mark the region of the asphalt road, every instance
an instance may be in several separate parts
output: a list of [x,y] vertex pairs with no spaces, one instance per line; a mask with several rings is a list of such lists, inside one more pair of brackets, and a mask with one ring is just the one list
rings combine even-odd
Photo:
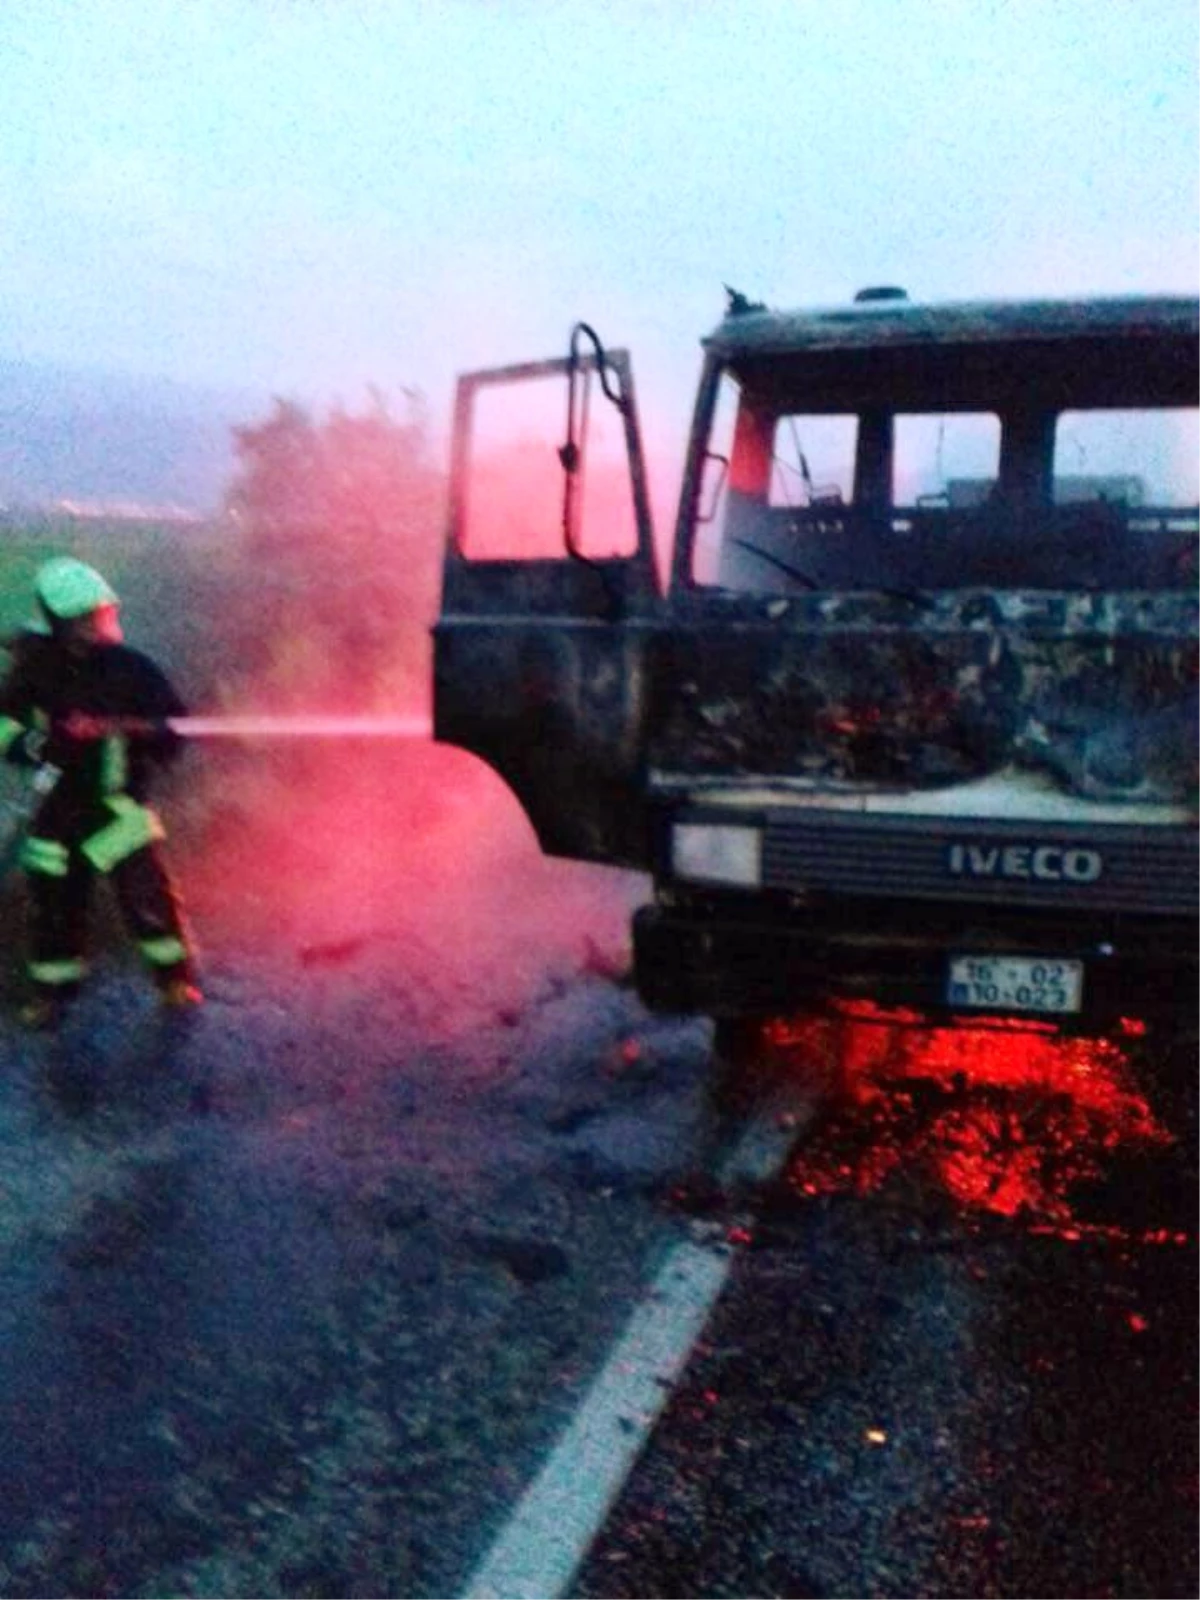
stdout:
[[342,1008],[355,986],[346,972],[293,992],[293,1004],[245,999],[217,980],[205,1011],[188,1024],[163,1023],[127,975],[108,975],[55,1039],[20,1040],[6,1025],[0,1109],[0,1592],[11,1595],[451,1594],[598,1363],[672,1229],[658,1197],[668,1174],[690,1148],[700,1161],[709,1132],[700,1085],[704,1048],[696,1029],[648,1022],[625,992],[595,975],[546,992],[462,1046],[422,1043]]
[[287,816],[281,777],[268,831],[244,824],[185,873],[206,959],[207,1005],[190,1019],[163,1019],[112,929],[100,919],[97,978],[57,1037],[23,1037],[5,1004],[0,1024],[0,1587],[4,1595],[450,1595],[462,1585],[583,1395],[667,1250],[699,1228],[729,1230],[738,1255],[732,1283],[614,1516],[575,1580],[582,1594],[1195,1594],[1195,1153],[1143,1101],[1143,1083],[1195,1071],[1188,1041],[1121,1040],[1102,1050],[913,1042],[876,1028],[810,1029],[783,1054],[840,1096],[779,1182],[730,1194],[710,1177],[734,1125],[713,1103],[706,1026],[648,1017],[620,980],[629,886],[541,861],[523,833],[463,832],[460,800],[425,819],[421,857],[378,847],[399,805],[393,775],[378,773],[353,796],[339,786],[341,834]]
[[648,1020],[621,983],[629,885],[542,860],[516,808],[486,828],[479,815],[500,787],[478,767],[411,746],[356,762],[345,751],[213,757],[201,776],[222,790],[219,810],[185,788],[171,797],[172,847],[202,954],[207,1003],[191,1018],[164,1018],[101,898],[95,921],[95,975],[56,1037],[25,1036],[18,1030],[20,901],[10,881],[0,902],[5,978],[0,1027],[0,1586],[2,1594],[434,1594],[451,1592],[590,1373],[672,1229],[657,1193],[680,1159],[700,1158],[712,1132],[703,1097],[704,1029]]
[[[1092,1149],[1076,1118],[1066,1149],[1036,1123],[1043,1096],[1010,1091],[1006,1108],[1027,1137],[1001,1137],[995,1092],[967,1083],[913,1109],[914,1081],[893,1078],[881,1099],[827,1115],[794,1159],[786,1180],[757,1196],[757,1224],[685,1379],[571,1592],[581,1596],[1191,1596],[1197,1592],[1195,1159],[1187,1144],[1097,1126]],[[983,1169],[994,1201],[1015,1164],[1022,1167],[1022,1203],[997,1209],[961,1193],[967,1157]],[[1175,1068],[1194,1069],[1194,1050],[1180,1046]]]

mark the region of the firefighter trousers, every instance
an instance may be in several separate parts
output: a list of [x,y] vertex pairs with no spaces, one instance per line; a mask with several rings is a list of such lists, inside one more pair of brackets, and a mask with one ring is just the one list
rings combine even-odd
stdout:
[[[63,852],[52,871],[40,870],[35,862],[26,862],[29,897],[29,977],[38,990],[61,992],[75,987],[86,975],[87,933],[97,867],[75,846],[58,846]],[[160,988],[178,979],[194,980],[193,957],[179,902],[160,850],[153,841],[127,855],[102,874],[112,882],[123,922],[150,973]]]

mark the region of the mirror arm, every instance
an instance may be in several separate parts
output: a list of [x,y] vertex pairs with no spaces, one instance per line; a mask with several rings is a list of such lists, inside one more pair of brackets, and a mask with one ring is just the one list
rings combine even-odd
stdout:
[[590,341],[595,351],[595,364],[603,392],[624,416],[629,408],[625,396],[611,386],[608,359],[600,339],[590,325],[581,321],[575,324],[571,332],[567,365],[567,436],[557,453],[564,472],[562,523],[565,550],[569,557],[594,570],[606,593],[610,618],[618,616],[621,610],[621,599],[607,571],[578,549],[575,533],[577,490],[584,463],[589,395],[585,372],[580,385],[582,362],[580,347],[583,337]]

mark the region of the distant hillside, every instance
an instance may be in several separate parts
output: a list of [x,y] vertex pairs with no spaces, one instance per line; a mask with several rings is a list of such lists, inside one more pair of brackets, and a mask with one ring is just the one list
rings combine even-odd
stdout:
[[0,508],[52,505],[63,501],[116,505],[172,506],[202,514],[218,506],[232,469],[231,427],[263,415],[268,401],[262,396],[215,391],[161,380],[137,378],[0,358]]

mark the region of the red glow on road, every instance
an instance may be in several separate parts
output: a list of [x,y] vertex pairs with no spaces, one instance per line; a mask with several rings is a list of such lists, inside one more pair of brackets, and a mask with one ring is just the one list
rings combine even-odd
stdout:
[[794,1056],[799,1070],[822,1078],[836,1102],[824,1129],[798,1159],[790,1178],[808,1196],[832,1191],[871,1192],[906,1178],[932,1179],[965,1208],[1051,1225],[1065,1239],[1073,1230],[1072,1189],[1101,1176],[1114,1155],[1172,1143],[1139,1088],[1126,1049],[1111,1040],[1066,1038],[1034,1028],[917,1027],[913,1018],[863,1020],[860,1013],[776,1023],[771,1030],[774,1047]]

